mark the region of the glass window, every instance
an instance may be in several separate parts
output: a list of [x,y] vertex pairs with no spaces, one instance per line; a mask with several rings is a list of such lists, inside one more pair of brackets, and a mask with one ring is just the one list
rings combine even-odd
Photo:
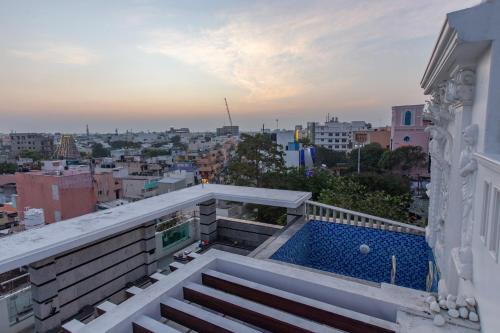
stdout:
[[407,126],[411,126],[412,124],[412,115],[411,111],[406,111],[404,114],[404,125]]
[[410,139],[411,140],[409,136],[405,136],[403,139],[404,141],[408,143],[409,141],[410,143]]

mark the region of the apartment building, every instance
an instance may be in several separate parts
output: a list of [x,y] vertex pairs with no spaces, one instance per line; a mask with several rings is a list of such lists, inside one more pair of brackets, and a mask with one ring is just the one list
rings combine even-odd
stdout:
[[337,117],[334,117],[323,124],[316,122],[309,122],[307,125],[307,132],[308,136],[314,144],[328,149],[337,151],[348,152],[353,149],[353,132],[358,131],[367,130],[371,128],[371,124],[361,121],[339,122]]
[[239,126],[224,126],[220,128],[217,128],[216,131],[216,135],[219,136],[239,136]]
[[10,153],[12,158],[19,157],[22,152],[27,151],[34,151],[40,153],[44,158],[48,158],[52,156],[54,149],[53,139],[52,135],[39,133],[10,133]]
[[44,210],[46,223],[51,223],[94,212],[96,208],[96,197],[94,190],[92,178],[89,170],[81,170],[75,169],[71,170],[58,169],[52,170],[33,171],[24,173],[16,173],[16,182],[18,195],[17,200],[17,206],[21,220],[23,217],[23,213],[26,208],[41,208]]
[[369,129],[358,131],[353,131],[353,135],[354,139],[359,134],[363,135],[366,139],[365,144],[375,143],[380,145],[381,147],[386,149],[390,149],[391,137],[391,126],[384,126],[386,127],[381,127]]

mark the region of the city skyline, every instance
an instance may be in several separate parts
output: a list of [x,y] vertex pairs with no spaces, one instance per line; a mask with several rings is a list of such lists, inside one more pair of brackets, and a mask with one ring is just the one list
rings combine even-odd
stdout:
[[228,98],[234,121],[243,130],[258,130],[264,122],[268,128],[276,128],[275,119],[279,119],[280,128],[313,121],[324,121],[328,113],[343,121],[366,120],[376,126],[389,124],[391,105],[422,104],[425,98],[417,84],[446,13],[476,4],[477,0],[462,0],[449,3],[428,0],[419,2],[321,1],[264,2],[226,1],[203,2],[145,1],[70,3],[56,0],[48,4],[35,1],[5,1],[0,4],[0,89],[0,131],[84,132],[87,123],[93,132],[112,132],[118,127],[122,133],[127,129],[159,131],[171,127],[189,127],[195,131],[213,130],[229,123],[225,112],[224,97]]

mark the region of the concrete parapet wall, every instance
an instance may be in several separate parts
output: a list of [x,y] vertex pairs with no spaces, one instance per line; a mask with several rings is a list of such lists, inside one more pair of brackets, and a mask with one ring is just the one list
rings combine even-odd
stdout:
[[217,222],[217,231],[219,239],[224,240],[236,241],[243,246],[254,247],[258,246],[278,231],[282,229],[282,226],[251,221],[224,217],[218,217]]
[[61,323],[75,315],[85,306],[94,306],[123,289],[130,283],[156,271],[155,247],[155,223],[149,222],[140,226],[59,255],[34,263],[29,266],[32,289],[33,306],[36,332],[51,332],[60,328]]

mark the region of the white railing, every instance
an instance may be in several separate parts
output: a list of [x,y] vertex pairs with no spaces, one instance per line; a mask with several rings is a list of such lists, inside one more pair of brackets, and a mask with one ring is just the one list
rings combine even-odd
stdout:
[[311,201],[306,201],[306,215],[309,220],[317,220],[342,224],[373,228],[377,229],[401,232],[415,234],[424,235],[426,229],[416,226],[379,217],[338,207],[317,202]]

